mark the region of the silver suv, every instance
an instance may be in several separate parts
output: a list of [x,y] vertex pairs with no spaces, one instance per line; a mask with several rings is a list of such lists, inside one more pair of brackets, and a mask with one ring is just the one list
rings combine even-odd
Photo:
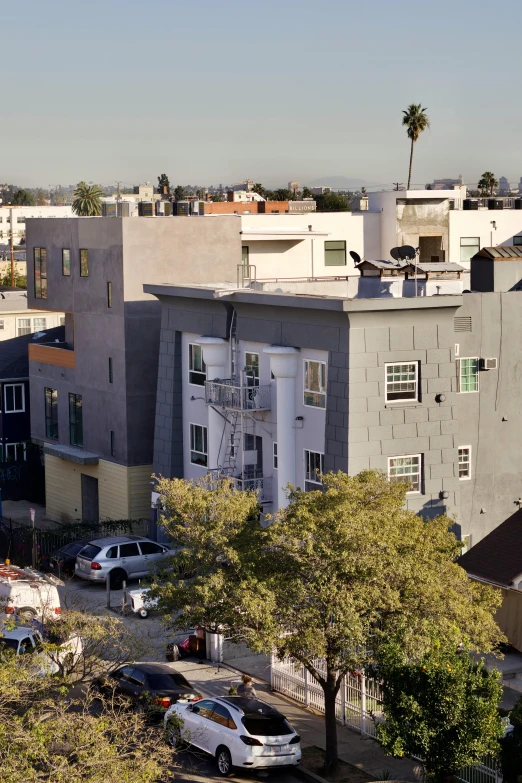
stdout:
[[152,564],[172,553],[171,547],[167,544],[161,544],[139,536],[131,535],[123,535],[97,539],[90,542],[81,549],[76,558],[75,571],[76,576],[90,581],[105,582],[109,577],[111,589],[121,589],[123,581],[142,577],[147,575]]

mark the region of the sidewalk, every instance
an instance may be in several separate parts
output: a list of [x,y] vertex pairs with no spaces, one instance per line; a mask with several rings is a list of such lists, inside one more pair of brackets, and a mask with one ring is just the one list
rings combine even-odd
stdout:
[[[384,770],[388,770],[396,781],[418,781],[422,777],[422,766],[409,759],[402,760],[387,756],[377,742],[339,724],[338,729],[339,757],[369,774],[376,780],[380,780]],[[259,696],[281,711],[300,735],[303,747],[314,745],[324,749],[325,743],[324,718],[278,693],[272,693],[267,683],[254,675],[256,690]],[[227,664],[215,664],[190,660],[183,660],[176,662],[175,666],[197,690],[208,696],[226,696],[231,684],[239,684],[241,673],[239,669],[242,659],[237,659],[238,670]],[[263,670],[264,680],[268,679],[267,672]]]

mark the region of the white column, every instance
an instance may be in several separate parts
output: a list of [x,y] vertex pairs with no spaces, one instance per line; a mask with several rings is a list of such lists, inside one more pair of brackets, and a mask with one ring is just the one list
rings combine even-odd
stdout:
[[269,346],[263,350],[270,356],[271,370],[276,380],[277,418],[276,431],[278,464],[277,475],[277,508],[285,508],[288,504],[287,492],[286,488],[287,484],[296,484],[296,454],[295,431],[295,418],[296,414],[295,399],[296,392],[295,388],[298,365],[299,349],[281,346]]
[[[228,374],[229,342],[222,338],[201,336],[195,342],[202,347],[202,353],[206,368],[207,381],[222,380],[226,378]],[[225,420],[212,406],[208,406],[208,470],[216,469],[222,464],[226,449],[225,437],[223,434],[225,426]]]

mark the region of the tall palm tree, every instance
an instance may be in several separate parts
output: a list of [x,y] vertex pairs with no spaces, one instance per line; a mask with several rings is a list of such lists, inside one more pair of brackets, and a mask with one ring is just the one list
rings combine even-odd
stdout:
[[411,141],[411,145],[409,171],[407,189],[410,189],[414,143],[418,140],[420,133],[430,126],[429,120],[426,114],[427,108],[422,108],[421,104],[412,104],[408,106],[407,110],[403,110],[403,115],[402,124],[407,127],[407,136]]
[[98,185],[92,184],[90,185],[81,180],[77,185],[73,195],[72,205],[72,209],[75,214],[79,216],[97,216],[101,215],[101,197],[104,195],[102,190]]
[[498,181],[493,173],[489,171],[485,171],[482,176],[478,183],[478,188],[486,195],[493,195],[493,190],[498,187]]

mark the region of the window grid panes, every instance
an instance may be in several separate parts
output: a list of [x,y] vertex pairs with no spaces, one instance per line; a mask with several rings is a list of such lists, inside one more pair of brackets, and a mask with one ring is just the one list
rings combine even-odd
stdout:
[[65,276],[70,276],[71,272],[70,259],[70,249],[62,248],[62,274]]
[[304,405],[313,407],[326,408],[326,363],[318,361],[306,360],[305,365],[304,392]]
[[189,383],[196,385],[203,386],[205,385],[206,377],[206,366],[203,360],[201,346],[193,344],[189,344]]
[[4,409],[6,413],[16,413],[25,411],[25,392],[23,384],[4,384],[4,403],[5,407]]
[[320,476],[324,471],[324,454],[316,452],[305,450],[305,481],[314,483],[321,484]]
[[325,266],[346,266],[346,241],[325,241]]
[[39,331],[47,329],[46,328],[46,318],[34,318],[33,321],[33,329],[35,332]]
[[89,272],[88,263],[88,249],[80,249],[80,276],[84,277],[88,276]]
[[462,447],[459,447],[458,451],[459,471],[459,479],[467,479],[471,478],[471,448],[466,446]]
[[58,438],[58,395],[57,390],[46,387],[44,391],[45,397],[45,417],[46,437],[57,440]]
[[480,248],[480,237],[460,237],[460,261],[469,261],[475,254],[479,252]]
[[459,392],[462,393],[478,392],[479,388],[479,362],[478,358],[463,358],[458,360],[459,370]]
[[406,456],[396,457],[389,458],[388,465],[388,475],[390,482],[394,483],[399,481],[408,483],[409,487],[408,492],[420,492],[421,472],[421,455],[410,455]]
[[191,448],[190,459],[191,463],[204,467],[207,467],[208,457],[207,434],[207,427],[195,424],[190,424],[190,450]]
[[5,445],[5,461],[10,462],[20,462],[26,460],[26,443],[22,442],[18,443],[9,443]]
[[418,362],[404,363],[390,364],[386,365],[386,402],[392,402],[418,399]]
[[278,457],[277,446],[277,442],[273,442],[273,467],[274,469],[278,469]]
[[245,355],[245,367],[246,385],[249,387],[259,387],[259,353],[251,353],[247,352]]
[[83,423],[82,400],[82,395],[71,393],[69,395],[69,415],[70,437],[70,443],[74,446],[83,447]]
[[47,256],[45,248],[33,248],[34,268],[34,290],[35,298],[43,299],[47,299]]
[[22,336],[31,333],[31,318],[22,318],[17,320],[17,336]]

